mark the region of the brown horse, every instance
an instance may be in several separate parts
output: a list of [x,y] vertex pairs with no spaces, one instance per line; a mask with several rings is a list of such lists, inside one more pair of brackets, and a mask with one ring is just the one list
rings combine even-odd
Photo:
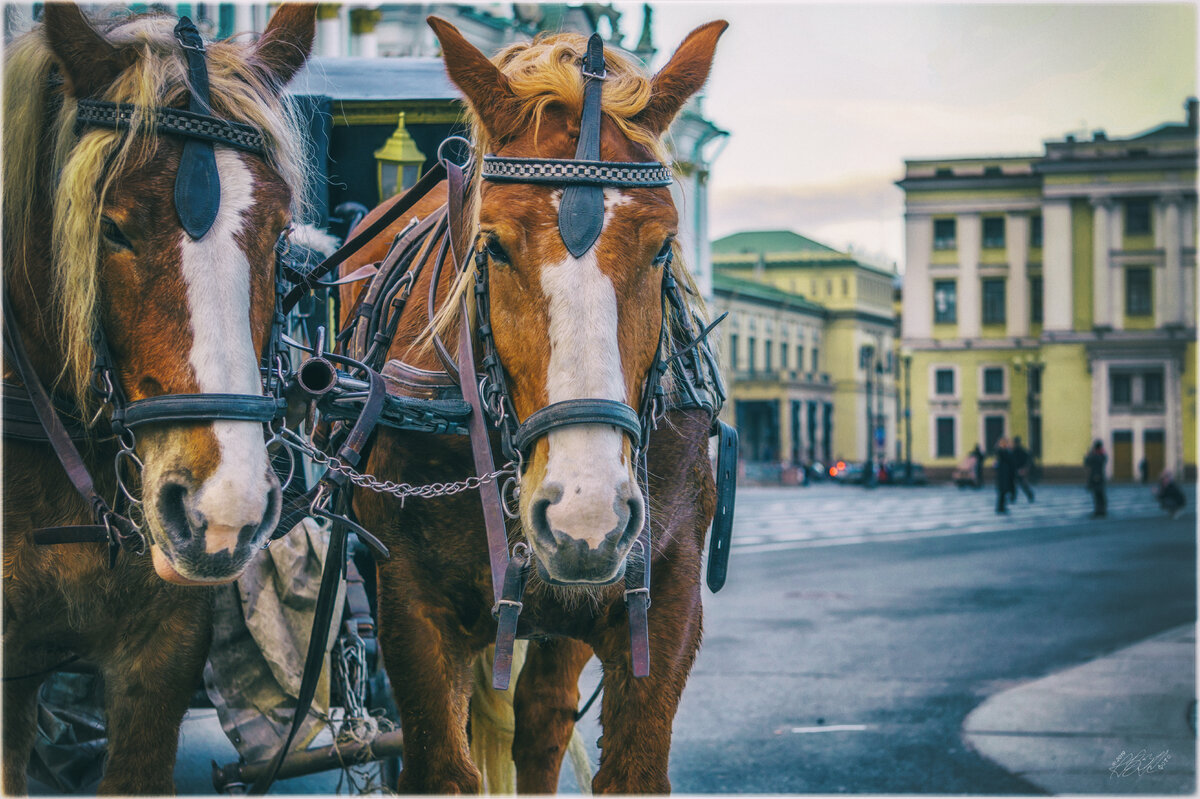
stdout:
[[[593,789],[621,793],[669,791],[668,758],[673,718],[701,637],[700,567],[704,535],[714,511],[714,479],[707,452],[709,413],[673,411],[649,440],[649,509],[639,489],[633,442],[613,425],[580,424],[551,431],[536,441],[520,475],[519,523],[509,530],[510,542],[527,541],[536,560],[524,598],[519,635],[532,638],[515,690],[516,737],[512,749],[520,792],[553,793],[579,699],[578,676],[593,652],[604,666],[602,754]],[[472,189],[474,256],[485,260],[490,277],[490,320],[516,413],[521,421],[553,402],[597,397],[637,408],[657,348],[662,324],[662,265],[672,248],[678,221],[668,188],[604,188],[602,232],[582,257],[569,254],[556,222],[562,187],[478,182]],[[472,661],[497,635],[480,500],[473,494],[401,505],[387,495],[358,491],[353,503],[361,523],[385,541],[393,554],[379,566],[379,613],[384,657],[400,710],[406,744],[400,792],[476,793],[481,778],[469,755],[467,733]],[[580,66],[587,40],[576,34],[562,34],[508,47],[491,62],[447,23],[431,17],[450,75],[470,103],[477,154],[569,160],[576,153],[584,95]],[[599,155],[607,162],[663,161],[660,138],[684,103],[706,80],[723,21],[694,30],[659,74],[647,79],[627,56],[608,51]],[[365,466],[368,473],[412,483],[455,480],[473,472],[471,450],[463,439],[381,430]],[[441,313],[430,319],[424,301],[407,305],[387,356],[429,373],[442,368],[433,348],[422,345],[432,323],[454,353],[458,299],[473,282],[469,263],[455,283],[453,265],[441,270]],[[629,622],[618,580],[647,512],[654,531],[649,677],[632,675]],[[383,257],[405,217],[342,268],[345,274]],[[448,196],[443,185],[409,216],[430,215]],[[425,268],[411,293],[424,299],[433,273]],[[343,308],[349,308],[355,292],[343,289]],[[688,285],[687,273],[675,265],[677,280]]]
[[[5,65],[3,275],[8,305],[39,381],[75,410],[81,451],[102,496],[115,495],[115,441],[88,388],[96,329],[106,336],[116,382],[130,401],[172,394],[263,394],[258,365],[272,320],[276,239],[288,225],[306,176],[299,128],[280,100],[281,88],[304,63],[315,35],[314,7],[281,7],[257,44],[228,40],[210,45],[206,57],[211,115],[252,127],[266,141],[264,157],[216,144],[219,201],[211,228],[201,237],[185,234],[173,194],[186,140],[148,125],[156,109],[189,107],[184,49],[172,31],[176,20],[158,16],[131,17],[100,33],[73,4],[45,4],[43,24],[10,46]],[[101,792],[165,794],[174,791],[172,776],[180,724],[204,662],[210,637],[210,584],[235,580],[279,520],[280,487],[268,464],[263,425],[249,421],[190,422],[139,426],[135,451],[141,462],[142,527],[151,552],[120,554],[110,570],[106,544],[34,545],[34,529],[90,522],[91,514],[45,441],[4,439],[3,674],[3,791],[22,794],[35,728],[36,696],[46,673],[67,658],[80,658],[97,666],[105,681],[109,747]],[[132,130],[75,127],[80,102],[85,99],[132,104],[139,110]],[[7,395],[20,384],[6,341],[4,371]]]

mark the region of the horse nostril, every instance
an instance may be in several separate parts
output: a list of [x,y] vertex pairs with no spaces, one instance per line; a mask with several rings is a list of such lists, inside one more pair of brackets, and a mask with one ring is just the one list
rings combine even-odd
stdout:
[[549,524],[547,512],[552,503],[549,499],[537,499],[532,503],[530,513],[535,535],[541,545],[550,548],[555,546],[555,540]]
[[203,515],[188,507],[187,499],[190,492],[188,486],[180,482],[170,481],[163,485],[159,491],[158,509],[164,528],[172,533],[181,542],[190,540],[195,534],[204,530],[206,523]]

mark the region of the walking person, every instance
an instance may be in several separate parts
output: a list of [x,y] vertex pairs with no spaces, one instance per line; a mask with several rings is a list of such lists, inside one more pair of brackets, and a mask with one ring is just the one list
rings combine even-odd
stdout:
[[[1034,502],[1034,494],[1029,483],[1028,478],[1032,465],[1032,458],[1030,452],[1022,445],[1020,436],[1015,436],[1011,450],[1011,456],[1014,473],[1014,485],[1024,493],[1030,503]],[[1016,501],[1016,493],[1014,488],[1013,501]]]
[[995,464],[997,497],[996,514],[1007,514],[1006,501],[1009,495],[1015,493],[1014,474],[1012,455],[1006,438],[1002,437],[995,444]]
[[1154,495],[1159,502],[1161,508],[1168,513],[1173,520],[1186,504],[1186,498],[1182,491],[1173,479],[1173,473],[1169,470],[1164,470],[1160,476],[1159,481],[1154,490]]
[[1085,476],[1087,490],[1092,493],[1094,506],[1092,518],[1102,518],[1107,516],[1107,501],[1105,488],[1107,456],[1102,441],[1097,439],[1084,460]]
[[985,457],[978,442],[969,455],[974,458],[974,486],[977,490],[983,486],[983,470]]

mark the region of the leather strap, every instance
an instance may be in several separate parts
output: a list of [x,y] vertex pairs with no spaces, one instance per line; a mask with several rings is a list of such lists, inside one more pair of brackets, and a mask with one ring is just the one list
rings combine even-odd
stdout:
[[493,615],[497,620],[497,629],[493,665],[493,687],[497,690],[507,690],[510,684],[514,645],[525,586],[531,557],[528,547],[518,545],[508,563],[505,574],[502,595],[493,609]]
[[268,396],[211,393],[213,394],[182,394],[164,395],[136,401],[113,411],[113,425],[131,428],[152,423],[171,423],[185,421],[195,421],[232,420],[236,421],[269,422],[283,414],[287,407],[282,400]]
[[[576,258],[582,257],[594,244],[602,229],[604,217],[603,187],[593,184],[572,184],[563,189],[558,218],[560,234],[569,252]],[[602,89],[606,69],[601,36],[594,34],[589,38],[583,67],[584,83],[584,97],[579,138],[574,159],[595,162],[600,160],[601,114]]]
[[[630,634],[632,675],[636,678],[649,676],[650,660],[648,625],[648,609],[650,605],[650,581],[652,556],[649,505],[647,500],[645,520],[634,547],[640,548],[642,564],[626,564],[626,588],[624,596],[627,609]],[[639,465],[640,478],[644,498],[648,499],[648,472],[646,456],[643,452]]]
[[735,498],[738,455],[738,434],[735,428],[718,419],[714,424],[718,440],[716,483],[717,504],[709,539],[709,549],[706,581],[710,590],[716,593],[724,586],[727,575]]
[[561,401],[544,407],[530,415],[518,428],[516,434],[516,447],[525,454],[537,439],[556,428],[575,425],[592,424],[613,425],[630,435],[635,448],[639,446],[643,431],[638,412],[622,402],[613,400],[582,398]]
[[388,228],[394,221],[402,216],[444,179],[446,175],[444,166],[439,162],[424,175],[392,206],[381,216],[346,241],[343,245],[309,273],[303,280],[290,290],[283,300],[282,309],[284,313],[290,311],[302,297],[312,290],[318,281]]
[[[35,442],[45,442],[49,439],[40,421],[33,403],[24,386],[4,381],[2,391],[3,436],[7,438]],[[70,417],[71,411],[56,403],[55,410],[72,440],[84,440],[87,436],[86,431],[81,423]]]
[[[155,132],[200,139],[246,151],[261,156],[267,152],[262,134],[250,125],[181,109],[158,108],[154,109],[140,109],[141,113],[153,117]],[[139,115],[139,107],[131,104],[117,103],[91,99],[81,99],[77,101],[76,129],[87,126],[123,130],[131,129]]]
[[574,159],[545,159],[484,155],[481,173],[483,179],[494,182],[546,184],[555,185],[588,184],[611,187],[630,188],[668,187],[674,182],[672,170],[661,162],[586,161]]
[[[220,181],[215,159],[214,144],[210,141],[188,136],[184,143],[174,188],[174,198],[177,214],[184,229],[192,239],[199,240],[211,229],[216,220],[220,202]],[[208,74],[205,59],[205,50],[200,34],[190,19],[185,16],[180,19],[173,32],[182,48],[187,68],[190,87],[188,111],[196,114],[211,115]]]

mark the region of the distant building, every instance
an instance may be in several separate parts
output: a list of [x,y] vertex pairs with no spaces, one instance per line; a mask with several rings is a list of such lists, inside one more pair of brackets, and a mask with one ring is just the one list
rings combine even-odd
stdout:
[[913,458],[926,464],[950,468],[978,442],[987,451],[1000,436],[1021,435],[1049,472],[1078,477],[1081,460],[1094,439],[1101,439],[1110,453],[1109,468],[1114,479],[1134,479],[1143,463],[1152,480],[1163,467],[1194,470],[1196,459],[1196,371],[1197,101],[1189,99],[1185,123],[1168,123],[1127,139],[1109,138],[1100,130],[1087,140],[1048,141],[1039,155],[906,161],[906,175],[898,184],[906,193],[906,270],[903,297],[903,346],[911,364]]
[[731,399],[727,413],[741,431],[744,457],[752,461],[799,462],[878,459],[893,453],[896,433],[894,273],[861,263],[850,256],[788,230],[740,232],[713,242],[714,312],[731,311],[722,335],[722,352]]

